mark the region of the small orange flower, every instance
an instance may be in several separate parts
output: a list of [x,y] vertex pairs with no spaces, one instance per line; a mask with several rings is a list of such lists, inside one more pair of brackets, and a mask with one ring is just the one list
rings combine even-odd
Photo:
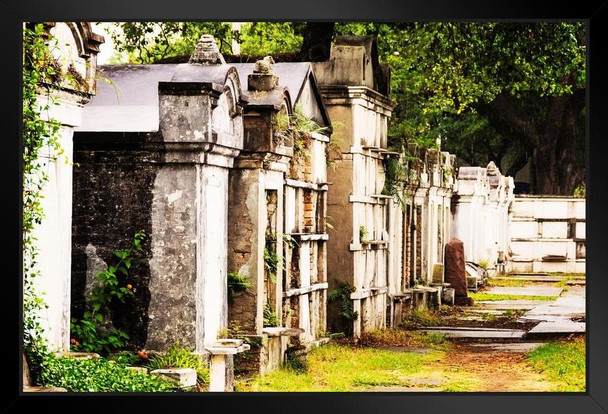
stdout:
[[129,291],[130,290],[132,289],[132,285],[131,284],[127,284],[126,287]]
[[143,352],[144,351],[139,351],[138,354],[139,357],[143,359],[147,359],[148,357],[147,353]]
[[77,342],[73,337],[70,341],[71,344],[75,344]]
[[80,346],[80,343],[77,341],[75,341],[74,344],[76,347]]

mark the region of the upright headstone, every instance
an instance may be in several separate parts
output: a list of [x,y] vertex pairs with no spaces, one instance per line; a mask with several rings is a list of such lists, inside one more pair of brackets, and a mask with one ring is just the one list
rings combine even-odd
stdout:
[[445,282],[450,284],[455,290],[455,294],[454,303],[457,305],[465,305],[470,303],[470,299],[468,295],[465,264],[464,247],[463,242],[457,238],[453,238],[450,242],[446,244],[445,251]]

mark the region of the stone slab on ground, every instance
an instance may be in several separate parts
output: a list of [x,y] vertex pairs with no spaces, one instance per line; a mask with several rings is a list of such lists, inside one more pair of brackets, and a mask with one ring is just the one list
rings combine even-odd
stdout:
[[419,330],[420,332],[433,333],[440,333],[453,338],[472,338],[479,339],[483,338],[492,339],[521,339],[526,335],[526,331],[520,330],[505,329],[485,328],[459,327],[431,327]]
[[581,287],[574,287],[569,290],[561,297],[554,301],[537,306],[524,314],[519,320],[525,320],[555,321],[559,319],[569,320],[573,317],[578,317],[585,314],[586,310],[585,295],[585,289]]
[[168,380],[172,381],[177,387],[181,388],[185,388],[192,387],[196,386],[197,376],[196,370],[189,368],[169,368],[165,369],[157,369],[150,372],[151,375],[156,376],[161,376]]
[[528,286],[524,287],[491,287],[484,290],[484,293],[503,295],[533,296],[559,296],[563,290],[562,288],[546,286]]
[[564,321],[546,322],[542,322],[537,325],[529,331],[527,336],[530,337],[545,335],[563,335],[575,333],[586,333],[586,323],[582,322],[577,322],[565,320]]
[[584,333],[586,330],[585,318],[586,312],[585,296],[586,288],[581,286],[573,286],[555,301],[535,307],[520,317],[518,321],[541,321],[537,325],[528,332],[528,337],[539,337],[557,335],[567,335],[575,333]]
[[536,348],[545,344],[544,342],[514,342],[512,343],[490,343],[470,344],[469,346],[490,350],[498,352],[527,352],[531,351]]

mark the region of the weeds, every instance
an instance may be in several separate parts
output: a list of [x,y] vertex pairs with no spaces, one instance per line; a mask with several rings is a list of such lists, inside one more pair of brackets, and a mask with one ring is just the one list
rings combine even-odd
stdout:
[[585,373],[586,375],[586,344],[584,338],[578,338],[571,341],[559,341],[553,342],[540,346],[529,353],[526,357],[528,362],[538,371],[544,373],[552,380],[559,384],[556,391],[567,391],[584,392],[586,388]]
[[184,347],[179,344],[174,344],[167,352],[149,357],[148,365],[149,370],[172,368],[191,368],[196,370],[197,374],[197,382],[200,384],[207,384],[209,381],[209,370],[207,362],[201,355],[194,354]]

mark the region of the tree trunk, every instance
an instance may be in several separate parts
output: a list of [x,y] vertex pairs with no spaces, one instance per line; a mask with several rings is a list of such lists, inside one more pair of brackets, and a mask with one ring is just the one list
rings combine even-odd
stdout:
[[[534,194],[572,195],[575,188],[584,181],[585,174],[584,155],[585,135],[581,128],[580,116],[585,104],[585,89],[580,89],[569,95],[547,98],[535,117],[516,99],[505,95],[499,95],[490,103],[476,106],[477,111],[485,116],[490,124],[507,140],[519,141],[518,145],[526,145],[532,150],[533,174],[532,181]],[[542,122],[537,120],[542,117]]]
[[316,62],[328,60],[330,56],[331,42],[333,37],[335,26],[335,22],[307,22],[304,28],[303,37],[303,43],[298,55],[299,60]]
[[534,152],[535,176],[536,185],[535,192],[540,194],[573,195],[574,189],[584,181],[585,174],[584,155],[585,136],[584,131],[580,131],[580,116],[585,104],[585,90],[577,90],[574,94],[551,98],[547,123]]

